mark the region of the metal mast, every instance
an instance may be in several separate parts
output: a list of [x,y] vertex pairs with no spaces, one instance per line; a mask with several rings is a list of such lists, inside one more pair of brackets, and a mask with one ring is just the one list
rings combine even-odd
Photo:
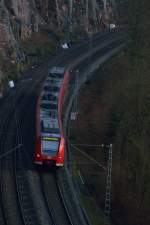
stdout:
[[[75,81],[75,90],[77,90],[78,92],[79,86],[79,70],[76,70]],[[78,111],[78,95],[76,95],[75,100],[75,112],[77,115]]]
[[105,215],[105,224],[110,224],[109,220],[110,218],[111,198],[111,190],[112,174],[112,144],[110,144],[108,148],[109,148],[108,162],[107,175],[106,193],[105,194],[105,211],[104,209]]

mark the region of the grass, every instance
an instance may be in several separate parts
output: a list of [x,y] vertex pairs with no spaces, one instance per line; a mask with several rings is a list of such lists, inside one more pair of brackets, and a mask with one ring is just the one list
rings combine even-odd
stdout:
[[22,43],[22,46],[25,53],[27,57],[30,56],[36,56],[42,58],[48,57],[50,55],[54,54],[55,51],[58,43],[58,40],[55,39],[55,40],[49,36],[48,32],[46,33],[33,33],[30,39],[27,40]]
[[44,60],[46,58],[47,58],[55,53],[58,45],[59,37],[56,37],[56,35],[52,35],[52,33],[50,30],[46,30],[38,33],[33,33],[32,36],[24,41],[21,41],[21,46],[22,50],[25,54],[25,61],[20,63],[18,66],[14,59],[14,63],[12,63],[11,59],[5,59],[0,53],[0,59],[3,76],[2,77],[2,83],[5,88],[8,84],[8,80],[16,80],[20,74],[20,71],[24,71],[28,69],[33,65],[38,64]]
[[96,204],[95,200],[94,198],[85,196],[82,194],[81,196],[80,194],[80,199],[82,203],[83,204],[86,211],[92,224],[93,225],[104,225],[104,216],[103,214]]
[[73,157],[73,166],[72,164],[73,179],[76,184],[77,184],[79,191],[79,199],[87,214],[92,224],[93,225],[104,225],[104,215],[97,204],[94,198],[89,192],[86,186],[82,183],[78,173],[79,169],[78,164],[77,166],[77,161],[76,159],[75,161]]

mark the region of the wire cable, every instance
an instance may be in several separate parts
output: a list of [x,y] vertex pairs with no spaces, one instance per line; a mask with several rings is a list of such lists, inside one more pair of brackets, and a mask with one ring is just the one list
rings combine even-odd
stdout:
[[1,159],[7,156],[13,152],[19,149],[21,149],[19,148],[23,145],[22,144],[18,144],[20,145],[13,147],[15,148],[12,148],[6,152],[1,154],[0,156],[0,160]]
[[99,162],[93,158],[91,157],[86,153],[82,151],[82,150],[70,143],[70,147],[71,146],[76,150],[86,157],[88,159],[93,162],[95,163],[93,164],[97,164],[97,165],[105,170],[107,170],[107,168],[105,167]]

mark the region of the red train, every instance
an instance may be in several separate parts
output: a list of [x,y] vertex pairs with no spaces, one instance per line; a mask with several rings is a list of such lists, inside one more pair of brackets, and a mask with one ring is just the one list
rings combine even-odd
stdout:
[[62,124],[62,107],[63,101],[65,96],[69,81],[69,72],[62,67],[52,67],[49,71],[48,76],[44,83],[41,94],[37,101],[36,118],[36,133],[35,156],[35,163],[37,164],[54,165],[59,166],[63,166],[64,162],[65,139]]

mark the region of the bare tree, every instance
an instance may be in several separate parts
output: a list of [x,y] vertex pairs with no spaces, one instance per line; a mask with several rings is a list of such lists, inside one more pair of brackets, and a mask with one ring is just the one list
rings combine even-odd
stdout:
[[56,7],[57,21],[58,25],[58,29],[60,29],[60,12],[58,0],[55,0]]

